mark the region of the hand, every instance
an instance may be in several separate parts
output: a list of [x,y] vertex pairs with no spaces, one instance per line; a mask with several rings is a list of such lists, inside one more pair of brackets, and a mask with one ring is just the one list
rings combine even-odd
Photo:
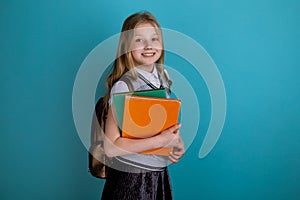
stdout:
[[[184,145],[182,138],[180,136],[179,140],[180,140],[178,144],[175,146],[174,147],[172,152],[170,152],[169,159],[171,163],[177,163],[180,159],[181,158],[182,158],[185,152]],[[179,136],[179,133],[178,134]]]
[[179,145],[180,141],[180,137],[179,130],[178,130],[181,126],[181,124],[177,124],[165,130],[160,134],[157,136],[160,137],[161,145],[163,147],[174,147]]

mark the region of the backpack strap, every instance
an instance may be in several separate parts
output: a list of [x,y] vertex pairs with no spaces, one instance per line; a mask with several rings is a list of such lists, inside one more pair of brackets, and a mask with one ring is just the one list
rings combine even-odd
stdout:
[[95,108],[94,115],[93,113],[92,130],[91,143],[98,143],[101,141],[103,141],[103,130],[105,130],[105,123],[107,116],[107,110],[104,105],[104,99],[102,96],[97,102]]

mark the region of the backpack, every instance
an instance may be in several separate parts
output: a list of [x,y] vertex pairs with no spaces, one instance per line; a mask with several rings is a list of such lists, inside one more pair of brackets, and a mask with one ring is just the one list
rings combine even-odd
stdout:
[[91,138],[91,145],[89,149],[89,157],[88,155],[89,163],[89,171],[92,175],[93,176],[99,178],[106,178],[109,167],[108,168],[109,163],[110,165],[111,159],[107,157],[104,151],[104,134],[106,117],[107,113],[107,109],[105,109],[104,103],[104,99],[102,96],[97,102],[95,107],[95,111],[93,115],[92,125]]
[[[89,149],[88,162],[88,168],[91,175],[97,178],[105,179],[107,177],[109,169],[113,162],[113,159],[106,156],[104,149],[104,142],[105,134],[104,136],[105,124],[108,110],[104,103],[104,97],[100,97],[95,106],[95,110],[93,115],[91,131],[91,145]],[[166,71],[157,71],[164,81],[168,81],[167,82],[169,90],[172,83]],[[128,85],[129,91],[133,91],[133,86],[131,81],[132,79],[128,76],[123,76],[120,80],[124,81]],[[150,88],[154,89],[151,85]],[[145,83],[148,84],[147,80]],[[144,81],[142,77],[143,82]]]
[[[105,107],[104,97],[100,97],[95,106],[95,109],[92,120],[91,133],[91,145],[89,149],[88,162],[88,170],[91,174],[93,176],[97,178],[105,179],[107,176],[109,170],[112,163],[112,159],[106,156],[104,149],[104,141],[105,137],[104,132],[105,128],[105,124],[107,116],[108,109],[109,108]],[[129,79],[125,78],[121,80],[127,84],[127,85],[130,91],[132,91],[133,87]]]

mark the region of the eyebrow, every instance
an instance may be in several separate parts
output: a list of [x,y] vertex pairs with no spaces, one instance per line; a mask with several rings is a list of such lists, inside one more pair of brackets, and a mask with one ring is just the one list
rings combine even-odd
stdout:
[[[157,36],[155,35],[159,36],[160,35],[156,33],[151,35],[152,36]],[[142,36],[144,35],[137,34],[135,35],[134,36],[134,37],[138,36]]]

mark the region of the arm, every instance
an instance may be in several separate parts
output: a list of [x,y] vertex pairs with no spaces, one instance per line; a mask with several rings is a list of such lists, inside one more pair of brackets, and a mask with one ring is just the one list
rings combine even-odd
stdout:
[[132,139],[124,138],[120,137],[119,127],[113,115],[112,106],[110,106],[108,112],[106,123],[104,148],[107,155],[109,157],[119,156],[128,154],[137,153],[148,150],[156,148],[165,147],[169,147],[178,146],[180,138],[179,134],[174,134],[178,129],[181,125],[176,125],[170,128],[155,136],[149,138],[139,139]]

